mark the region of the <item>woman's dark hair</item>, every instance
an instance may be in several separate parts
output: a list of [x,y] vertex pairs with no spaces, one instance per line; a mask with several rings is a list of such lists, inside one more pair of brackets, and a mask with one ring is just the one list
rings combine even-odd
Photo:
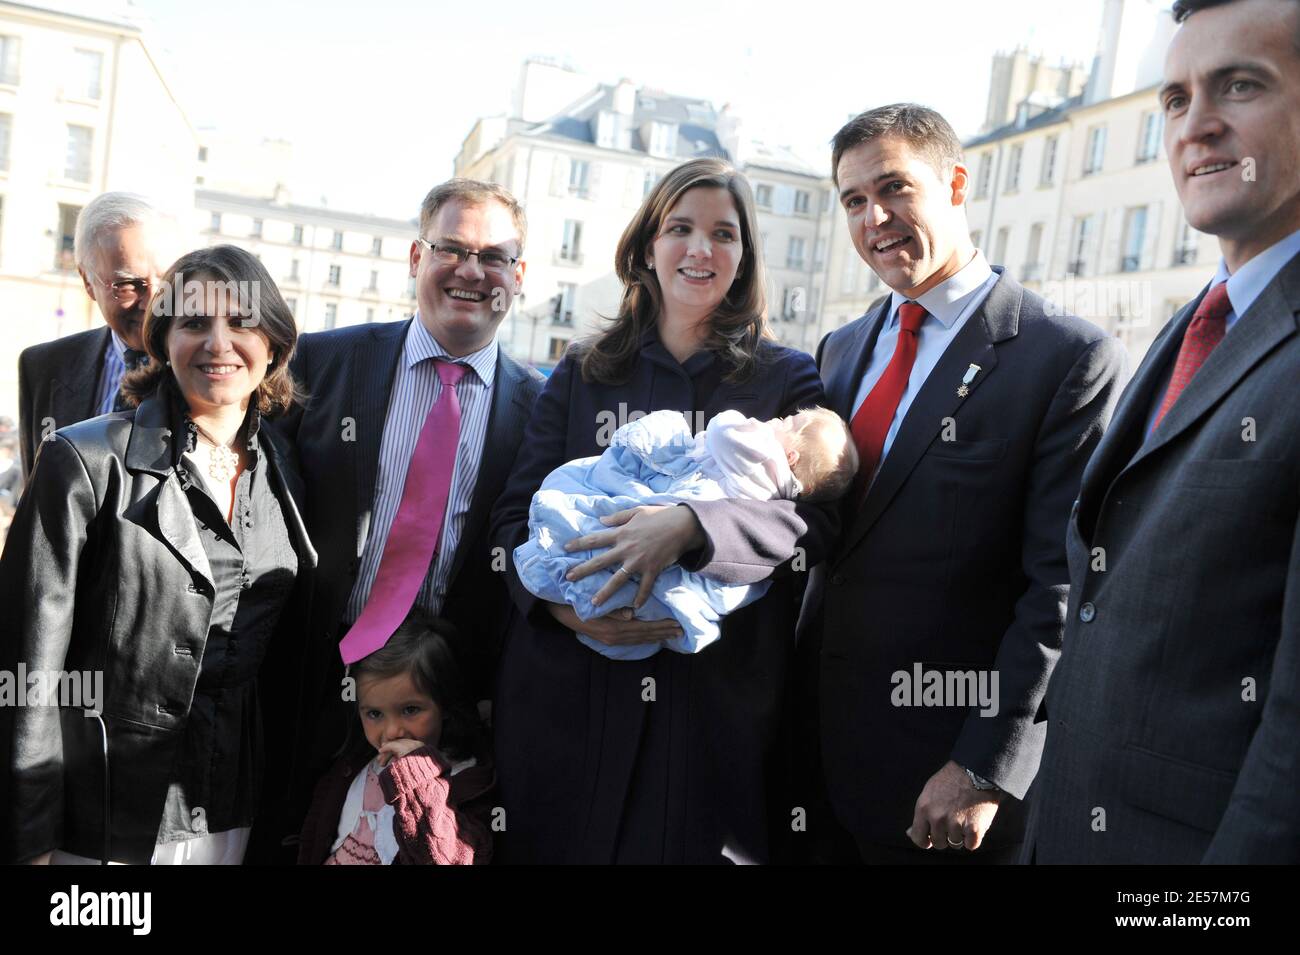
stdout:
[[292,314],[267,270],[255,256],[233,245],[219,245],[186,253],[165,272],[146,309],[142,331],[143,345],[151,360],[147,365],[126,374],[120,387],[127,402],[135,407],[170,377],[175,385],[174,375],[168,364],[167,339],[176,318],[185,317],[194,303],[188,293],[199,287],[190,283],[219,283],[268,342],[272,363],[255,392],[257,410],[262,414],[278,414],[301,401],[301,393],[288,367],[296,344],[297,328]]
[[[359,682],[362,677],[381,680],[408,673],[416,688],[431,698],[442,712],[442,729],[438,749],[454,759],[464,759],[482,754],[486,735],[467,681],[457,660],[453,645],[458,633],[451,624],[443,620],[418,620],[409,617],[395,632],[384,646],[351,666],[348,674]],[[359,721],[353,721],[354,728],[359,732]]]
[[616,250],[615,272],[625,288],[619,310],[605,331],[581,344],[581,369],[585,381],[617,385],[628,380],[641,347],[642,336],[654,326],[663,307],[663,298],[656,274],[647,264],[647,253],[670,211],[686,191],[701,187],[726,189],[733,198],[740,224],[743,255],[733,284],[710,318],[710,331],[703,347],[715,352],[729,367],[727,381],[742,381],[755,371],[759,340],[772,337],[766,321],[766,280],[760,248],[754,199],[746,178],[727,162],[718,158],[701,158],[684,163],[667,173],[653,188],[623,233]]

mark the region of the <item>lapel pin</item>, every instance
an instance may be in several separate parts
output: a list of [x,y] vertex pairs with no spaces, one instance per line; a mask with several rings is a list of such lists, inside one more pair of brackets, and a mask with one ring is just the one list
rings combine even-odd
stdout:
[[969,395],[970,390],[969,386],[974,380],[981,369],[981,366],[971,363],[957,391],[958,398],[964,398]]

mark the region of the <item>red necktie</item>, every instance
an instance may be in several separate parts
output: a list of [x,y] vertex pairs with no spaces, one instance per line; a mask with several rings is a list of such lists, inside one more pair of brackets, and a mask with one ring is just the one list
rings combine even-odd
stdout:
[[885,441],[902,396],[906,389],[917,352],[919,330],[927,313],[923,306],[909,301],[899,307],[900,329],[894,352],[889,364],[854,416],[851,425],[851,431],[859,454],[858,491],[859,502],[878,466]]
[[1196,310],[1193,318],[1186,330],[1169,385],[1152,426],[1153,431],[1177,400],[1214,349],[1222,340],[1226,332],[1226,318],[1232,307],[1227,293],[1226,282],[1222,282],[1209,290]]
[[469,366],[436,360],[434,366],[441,381],[441,392],[428,412],[408,465],[399,507],[385,541],[379,568],[362,612],[339,645],[344,664],[350,664],[383,647],[408,614],[425,579],[441,535],[459,441],[461,411],[455,387]]

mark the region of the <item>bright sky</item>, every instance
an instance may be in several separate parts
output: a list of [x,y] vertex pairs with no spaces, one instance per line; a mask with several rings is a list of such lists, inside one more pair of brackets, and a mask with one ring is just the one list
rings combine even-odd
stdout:
[[290,140],[295,147],[294,200],[311,203],[324,194],[333,208],[409,218],[428,186],[451,175],[453,159],[477,117],[506,112],[522,59],[532,54],[553,57],[605,83],[627,77],[640,84],[736,107],[746,136],[786,145],[822,167],[828,165],[828,139],[848,116],[867,107],[900,100],[916,100],[941,110],[962,135],[974,134],[984,118],[992,53],[1024,45],[1051,58],[1092,62],[1104,0],[1044,4],[1041,0],[904,0],[884,4],[856,0],[728,3],[670,0],[635,5],[606,0],[481,0],[449,4],[443,0],[321,0],[308,4],[268,0],[226,0],[218,6],[183,0],[134,0],[153,21],[167,72],[194,126]]

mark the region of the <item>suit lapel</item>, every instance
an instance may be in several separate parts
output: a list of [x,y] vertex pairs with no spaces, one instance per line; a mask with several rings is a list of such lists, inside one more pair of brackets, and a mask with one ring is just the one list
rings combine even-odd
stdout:
[[497,495],[492,489],[499,489],[515,458],[523,428],[532,409],[532,400],[527,387],[528,373],[522,366],[506,356],[504,350],[499,348],[490,415],[488,421],[483,453],[467,518],[461,533],[448,580],[453,585],[466,559],[467,554],[486,521]]
[[[851,522],[841,550],[841,556],[848,553],[868,532],[896,495],[926,450],[942,431],[944,418],[954,417],[964,403],[994,373],[997,363],[994,345],[1015,335],[1018,331],[1019,313],[1024,290],[1015,280],[1004,274],[996,282],[981,306],[949,344],[912,403],[860,509]],[[982,370],[971,383],[966,397],[959,397],[958,388],[971,364],[978,364]]]
[[[1284,288],[1284,281],[1300,271],[1299,264],[1287,266],[1264,290],[1244,315],[1240,316],[1233,329],[1211,353],[1145,444],[1140,447],[1128,466],[1133,467],[1174,439],[1204,415],[1247,375],[1250,370],[1281,342],[1297,332],[1295,313],[1300,302],[1297,290]],[[1181,347],[1182,334],[1176,337]]]
[[353,363],[352,386],[353,396],[352,407],[356,416],[356,441],[350,442],[356,456],[352,466],[355,478],[356,524],[356,553],[360,554],[369,531],[382,439],[391,392],[406,335],[412,320],[375,327],[367,341],[358,349]]
[[87,346],[79,351],[72,363],[59,371],[58,376],[53,382],[51,401],[51,415],[54,419],[56,429],[97,416],[96,398],[102,373],[105,350],[109,345],[111,331],[106,325],[98,335],[91,337]]
[[846,421],[851,421],[854,410],[854,401],[860,383],[885,320],[889,313],[892,296],[886,296],[874,311],[862,317],[849,340],[847,347],[841,351],[842,359],[833,370],[826,384],[828,404]]

